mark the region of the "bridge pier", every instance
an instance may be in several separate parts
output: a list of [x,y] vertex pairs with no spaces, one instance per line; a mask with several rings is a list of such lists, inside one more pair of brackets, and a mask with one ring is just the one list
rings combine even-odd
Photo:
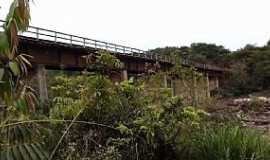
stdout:
[[193,69],[192,74],[192,86],[191,91],[192,101],[192,105],[196,107],[198,106],[198,97],[197,88],[198,90],[197,85],[197,78],[196,73]]
[[44,65],[37,65],[37,77],[38,87],[39,93],[40,105],[42,108],[44,112],[45,113],[49,113],[48,102],[49,100],[48,95],[47,84],[47,80],[46,78],[47,72]]
[[210,94],[210,88],[209,75],[207,72],[205,76],[206,76],[206,96],[208,97],[212,96]]
[[164,78],[164,88],[171,89],[171,96],[175,96],[175,92],[176,88],[174,81],[174,79],[168,75],[165,74],[163,78]]
[[164,88],[168,88],[168,84],[167,75],[164,75]]
[[215,77],[215,83],[217,90],[219,87],[219,78],[217,77]]
[[220,87],[220,77],[218,76],[208,76],[209,89],[210,95],[211,96],[216,94],[216,92]]
[[127,69],[125,69],[121,71],[122,78],[120,79],[123,81],[128,80],[128,73]]

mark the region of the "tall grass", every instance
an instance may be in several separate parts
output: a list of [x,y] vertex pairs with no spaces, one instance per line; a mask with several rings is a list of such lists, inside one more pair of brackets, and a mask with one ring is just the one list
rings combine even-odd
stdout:
[[193,138],[190,139],[191,142],[189,155],[189,159],[194,160],[270,160],[270,143],[269,139],[263,136],[257,132],[249,129],[245,129],[237,127],[221,126],[223,127],[210,128],[206,128],[201,132],[196,133]]

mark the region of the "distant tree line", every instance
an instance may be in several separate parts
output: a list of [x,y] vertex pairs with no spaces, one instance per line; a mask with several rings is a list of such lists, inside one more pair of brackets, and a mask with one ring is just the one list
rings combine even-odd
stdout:
[[175,54],[179,55],[183,58],[186,58],[193,61],[203,63],[216,65],[222,67],[226,67],[231,69],[231,73],[228,80],[227,85],[224,91],[225,94],[235,96],[244,94],[248,94],[252,92],[266,89],[270,88],[270,40],[265,45],[260,47],[253,45],[249,44],[242,48],[235,51],[231,51],[223,46],[221,45],[202,43],[194,43],[189,46],[177,47],[171,47],[157,48],[150,51],[157,54],[163,54],[170,55]]
[[259,47],[252,45],[247,45],[243,48],[236,51],[226,57],[226,61],[228,61],[232,70],[232,75],[229,82],[229,87],[231,87],[227,89],[231,90],[234,95],[238,95],[251,93],[251,92],[263,90],[268,89],[270,88],[270,48],[269,41],[265,46]]
[[227,55],[231,53],[231,51],[223,46],[214,44],[200,43],[194,43],[189,46],[175,47],[171,47],[157,48],[150,51],[157,54],[164,54],[168,55],[175,54],[179,55],[183,58],[187,58],[194,61],[202,63],[219,64],[223,64],[224,62],[223,58]]

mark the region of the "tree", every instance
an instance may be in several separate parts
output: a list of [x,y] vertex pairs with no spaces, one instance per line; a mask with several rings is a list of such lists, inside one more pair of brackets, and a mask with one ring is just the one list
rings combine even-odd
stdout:
[[238,50],[227,56],[227,59],[230,65],[232,70],[230,78],[228,81],[228,87],[227,87],[230,91],[233,94],[238,96],[242,94],[245,94],[260,90],[269,88],[270,86],[269,80],[270,76],[270,49],[268,45],[261,47],[256,46],[254,45],[248,44],[243,48]]
[[7,159],[38,160],[47,159],[47,155],[40,142],[41,135],[39,133],[36,125],[11,125],[30,115],[24,114],[29,111],[34,111],[36,99],[34,94],[32,88],[27,85],[26,77],[28,72],[27,68],[31,65],[28,59],[30,56],[18,53],[17,47],[19,43],[18,34],[20,32],[26,31],[29,25],[30,17],[29,0],[14,0],[11,5],[3,26],[4,31],[0,35],[0,103],[4,103],[6,115],[0,126],[0,159],[3,160]]
[[33,95],[31,87],[28,86],[25,80],[28,70],[27,68],[31,65],[28,59],[30,56],[23,54],[18,53],[17,47],[19,43],[18,34],[20,32],[26,31],[29,25],[30,17],[30,11],[29,4],[28,0],[14,0],[11,5],[10,9],[3,26],[4,30],[0,36],[0,82],[1,80],[0,87],[1,92],[0,95],[1,98],[7,106],[12,108],[17,107],[17,108],[21,107],[22,102],[32,109],[34,109],[35,96]]
[[191,60],[196,61],[200,63],[204,63],[220,65],[224,65],[226,63],[225,59],[226,61],[225,57],[228,56],[231,51],[227,49],[223,46],[214,44],[200,43],[192,43],[190,47],[186,46],[178,47],[171,47],[157,48],[150,51],[151,52],[156,54],[165,55],[169,55],[176,54],[181,56],[182,57],[187,58]]
[[190,45],[191,55],[192,59],[200,62],[201,61],[205,63],[209,63],[222,64],[222,58],[230,53],[230,50],[224,48],[224,46],[219,46],[215,44],[199,43],[194,43]]

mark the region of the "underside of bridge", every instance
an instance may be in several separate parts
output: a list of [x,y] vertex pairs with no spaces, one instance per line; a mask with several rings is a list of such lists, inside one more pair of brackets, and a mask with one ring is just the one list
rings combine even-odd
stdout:
[[[27,54],[33,56],[33,59],[30,61],[34,64],[43,64],[48,69],[50,69],[76,71],[84,70],[87,66],[83,57],[84,56],[95,53],[99,49],[91,48],[85,48],[78,45],[73,45],[62,43],[57,42],[57,43],[51,41],[43,40],[39,40],[32,38],[25,37],[21,37],[20,40],[19,52]],[[130,56],[126,54],[115,53],[115,56],[120,59],[122,63],[124,63],[125,68],[124,69],[133,74],[138,74],[146,72],[145,63],[153,64],[157,62],[153,60],[140,57],[135,57],[134,55]],[[159,63],[162,67],[162,69],[166,69],[171,68],[172,64],[160,61]]]
[[[47,70],[57,70],[76,71],[80,71],[84,70],[87,66],[85,59],[82,57],[90,54],[94,54],[99,49],[88,47],[83,47],[79,45],[69,44],[57,42],[46,40],[42,40],[34,38],[26,37],[20,37],[19,52],[33,56],[31,62],[33,65],[32,73],[37,77],[39,92],[41,103],[45,104],[48,98],[47,83]],[[127,54],[115,53],[111,52],[124,64],[124,68],[113,73],[110,77],[115,81],[119,81],[126,80],[132,76],[138,76],[143,74],[149,72],[150,69],[154,67],[157,61],[146,57],[136,56],[136,52],[131,55]],[[206,82],[207,86],[203,90],[205,91],[204,95],[210,96],[210,92],[218,89],[224,77],[224,71],[217,69],[210,69],[203,66],[196,67],[197,71],[202,73],[206,78]],[[178,83],[177,79],[172,79],[168,76],[169,77],[164,78],[164,86],[173,88],[174,94],[178,94],[182,90],[176,89],[183,84]],[[173,64],[167,61],[158,61],[160,66],[159,70],[165,71],[173,67]],[[189,67],[191,66],[183,64],[184,67]]]

